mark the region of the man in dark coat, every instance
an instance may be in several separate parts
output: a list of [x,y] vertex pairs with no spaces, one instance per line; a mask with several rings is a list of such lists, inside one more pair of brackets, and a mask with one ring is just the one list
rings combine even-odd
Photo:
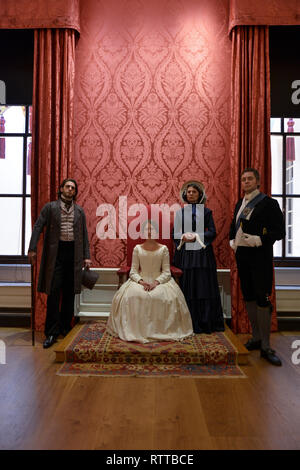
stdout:
[[[66,179],[61,183],[58,200],[46,204],[42,209],[33,229],[28,252],[28,256],[31,263],[35,263],[37,244],[41,233],[46,226],[45,232],[37,291],[48,294],[45,333],[46,339],[43,344],[44,349],[50,347],[60,334],[66,335],[70,331],[74,310],[74,295],[81,292],[82,267],[90,267],[91,263],[89,249],[89,243],[84,210],[78,205],[74,203],[78,190],[76,180]],[[60,297],[61,299],[61,311],[60,308]]]
[[259,191],[260,176],[257,170],[252,168],[246,168],[243,172],[241,178],[241,185],[245,195],[236,205],[230,231],[230,244],[235,253],[240,281],[247,312],[252,329],[252,337],[245,345],[248,350],[260,349],[262,357],[274,365],[281,366],[281,361],[270,347],[270,338],[272,306],[269,299],[272,291],[273,277],[273,245],[275,241],[283,239],[285,235],[285,226],[282,212],[277,201]]

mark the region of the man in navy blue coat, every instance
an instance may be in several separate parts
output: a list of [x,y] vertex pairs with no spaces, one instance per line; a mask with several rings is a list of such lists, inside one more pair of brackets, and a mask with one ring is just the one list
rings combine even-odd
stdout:
[[241,186],[245,194],[244,198],[239,200],[236,205],[230,229],[230,244],[235,253],[240,281],[247,312],[252,329],[252,337],[245,345],[248,350],[260,349],[262,357],[274,365],[281,366],[281,361],[270,346],[270,338],[272,306],[269,299],[272,291],[273,277],[273,245],[276,240],[281,240],[285,235],[285,226],[282,212],[277,201],[259,191],[260,176],[257,170],[253,168],[246,168],[241,174]]

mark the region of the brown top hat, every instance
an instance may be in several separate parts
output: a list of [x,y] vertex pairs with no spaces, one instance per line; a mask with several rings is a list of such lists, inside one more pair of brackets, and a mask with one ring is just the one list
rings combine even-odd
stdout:
[[98,279],[98,273],[89,269],[86,268],[82,270],[82,278],[81,282],[83,286],[89,289],[93,289]]

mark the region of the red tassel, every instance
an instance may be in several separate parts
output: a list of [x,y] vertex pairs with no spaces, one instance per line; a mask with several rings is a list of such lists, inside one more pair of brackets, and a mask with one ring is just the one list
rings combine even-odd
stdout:
[[[286,160],[289,161],[294,161],[295,159],[295,144],[294,137],[287,137],[286,140]],[[294,120],[290,118],[288,122],[288,132],[294,132]]]

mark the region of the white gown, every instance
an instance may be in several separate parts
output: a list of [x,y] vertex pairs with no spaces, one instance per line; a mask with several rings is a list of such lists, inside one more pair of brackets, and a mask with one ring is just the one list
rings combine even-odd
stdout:
[[[155,251],[147,251],[140,245],[136,245],[133,252],[130,278],[122,285],[113,298],[111,310],[107,325],[107,332],[124,340],[145,343],[152,341],[171,340],[179,340],[193,334],[193,330],[191,318],[184,296],[180,288],[171,276],[168,247],[162,245]],[[160,284],[151,291],[145,291],[143,286],[137,282],[142,279],[146,282],[151,283],[157,280]]]

